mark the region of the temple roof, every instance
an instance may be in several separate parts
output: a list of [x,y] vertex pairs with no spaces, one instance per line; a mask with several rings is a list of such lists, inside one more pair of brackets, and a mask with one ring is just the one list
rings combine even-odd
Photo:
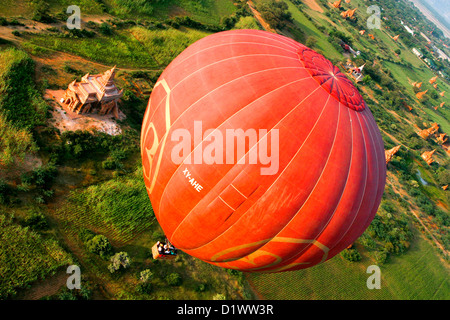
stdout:
[[69,85],[69,89],[75,92],[79,96],[81,103],[90,103],[98,101],[102,101],[107,102],[121,97],[123,93],[123,90],[119,90],[116,86],[114,82],[115,72],[116,66],[102,74],[92,75],[88,73],[82,78],[80,83],[75,81]]

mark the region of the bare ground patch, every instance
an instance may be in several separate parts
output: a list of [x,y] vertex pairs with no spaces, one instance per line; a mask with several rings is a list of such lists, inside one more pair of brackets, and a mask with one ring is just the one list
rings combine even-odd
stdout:
[[315,11],[317,11],[323,13],[324,11],[318,4],[316,1],[317,0],[304,0],[304,3],[310,8]]
[[[115,120],[112,114],[101,116],[97,114],[84,114],[82,115],[74,113],[66,109],[60,101],[64,94],[64,90],[47,90],[44,98],[53,100],[52,107],[53,105],[52,116],[49,124],[61,131],[61,132],[68,131],[84,130],[89,131],[97,131],[106,133],[110,135],[120,135],[122,132],[120,125]],[[119,120],[123,120],[126,116],[119,110]]]

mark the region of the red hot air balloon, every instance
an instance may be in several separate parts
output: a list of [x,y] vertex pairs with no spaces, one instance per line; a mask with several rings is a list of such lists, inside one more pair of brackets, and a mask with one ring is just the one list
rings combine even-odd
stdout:
[[[377,211],[385,187],[386,169],[383,141],[372,114],[355,87],[338,68],[320,54],[284,36],[257,30],[234,30],[210,35],[187,48],[167,67],[154,87],[144,118],[141,136],[141,147],[145,182],[156,217],[170,242],[178,248],[195,257],[222,267],[255,272],[275,272],[307,268],[331,258],[354,242],[368,227]],[[238,139],[244,142],[244,152],[239,153]],[[233,139],[226,139],[228,131],[234,133]]]

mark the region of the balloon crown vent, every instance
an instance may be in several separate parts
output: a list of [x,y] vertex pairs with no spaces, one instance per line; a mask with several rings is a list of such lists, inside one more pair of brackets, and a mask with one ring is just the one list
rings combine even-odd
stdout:
[[334,66],[331,62],[322,55],[306,47],[305,47],[298,50],[299,59],[303,62],[305,68],[310,74],[327,92],[344,105],[356,111],[362,111],[365,109],[366,105],[361,95],[351,81],[347,78],[345,74],[340,71],[338,67]]

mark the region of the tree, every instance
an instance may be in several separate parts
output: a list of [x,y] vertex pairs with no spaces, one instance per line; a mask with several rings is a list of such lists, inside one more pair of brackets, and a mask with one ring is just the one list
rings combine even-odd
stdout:
[[115,254],[115,255],[111,257],[111,263],[108,267],[109,271],[113,273],[121,269],[126,269],[130,266],[131,262],[127,252],[120,252]]
[[99,255],[103,258],[105,258],[111,255],[112,253],[112,247],[107,238],[103,235],[96,235],[86,243],[87,249],[91,252]]
[[144,283],[148,282],[152,278],[153,274],[150,269],[146,269],[142,271],[141,270],[140,277],[140,281]]
[[214,294],[213,300],[226,300],[226,296],[224,294],[218,293],[215,295]]
[[317,42],[317,41],[314,37],[310,36],[309,36],[306,41],[305,45],[310,48],[314,48]]
[[176,273],[170,273],[166,278],[167,283],[171,286],[177,286],[181,285],[182,281],[180,274]]
[[33,17],[32,18],[33,20],[45,23],[50,23],[54,22],[54,20],[49,13],[50,9],[49,5],[46,1],[40,0],[35,0],[37,1],[33,1],[34,9]]
[[288,5],[283,1],[268,0],[264,0],[259,2],[256,6],[262,17],[272,28],[276,28],[281,29],[286,26],[286,21],[292,20],[291,14],[288,10]]
[[450,184],[450,171],[445,169],[442,167],[440,167],[437,173],[437,179],[438,183],[442,185],[446,185]]
[[341,252],[341,256],[345,259],[351,262],[356,262],[361,260],[361,256],[358,251],[354,248],[350,248],[352,249],[346,249]]
[[153,274],[150,269],[146,269],[140,272],[140,282],[137,288],[137,291],[142,294],[147,294],[151,293],[152,289],[152,284],[151,286],[150,280],[153,276]]

